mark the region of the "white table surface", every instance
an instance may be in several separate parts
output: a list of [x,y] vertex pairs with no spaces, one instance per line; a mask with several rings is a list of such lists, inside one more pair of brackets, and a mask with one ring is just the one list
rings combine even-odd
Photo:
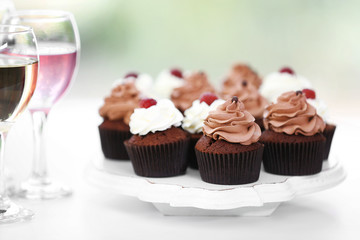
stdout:
[[[25,239],[51,240],[60,239],[87,239],[200,239],[269,239],[360,239],[360,160],[359,156],[360,140],[360,116],[355,114],[346,117],[342,114],[334,115],[338,127],[333,144],[333,151],[337,151],[349,176],[341,185],[326,191],[298,198],[283,204],[269,217],[190,217],[162,216],[151,204],[92,186],[85,181],[83,173],[86,166],[100,149],[97,126],[101,120],[96,111],[103,100],[64,98],[53,110],[49,118],[47,139],[51,175],[71,185],[74,190],[73,196],[65,199],[40,201],[15,199],[17,202],[33,210],[36,214],[33,220],[21,223],[0,225],[0,240]],[[16,183],[24,179],[29,173],[31,165],[31,130],[29,126],[29,116],[27,112],[22,117],[9,134],[6,157],[8,167]]]

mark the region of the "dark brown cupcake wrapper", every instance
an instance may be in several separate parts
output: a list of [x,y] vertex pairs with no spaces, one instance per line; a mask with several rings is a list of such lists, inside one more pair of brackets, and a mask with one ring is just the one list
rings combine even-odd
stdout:
[[127,153],[126,149],[124,145],[124,141],[129,139],[132,135],[130,131],[122,131],[105,129],[99,128],[100,137],[102,150],[106,158],[108,158],[114,160],[129,160],[129,157]]
[[261,164],[262,156],[264,148],[262,145],[261,148],[251,151],[244,152],[240,153],[230,154],[222,154],[202,152],[195,149],[199,166],[199,170],[202,180],[209,183],[219,184],[226,185],[233,185],[250,183],[255,182],[259,179]]
[[195,146],[197,142],[199,139],[194,138],[190,138],[189,146],[187,156],[188,162],[188,166],[192,168],[193,169],[198,169],[197,157],[196,156],[195,150]]
[[255,124],[256,122],[259,126],[261,130],[262,131],[266,130],[265,129],[263,121],[263,118],[255,118]]
[[329,155],[333,138],[336,129],[335,125],[334,128],[326,129],[324,130],[323,134],[326,139],[325,148],[323,156],[323,160],[328,160]]
[[265,145],[263,160],[264,167],[266,171],[270,173],[282,175],[295,176],[310,175],[318,173],[322,170],[322,158],[324,150],[325,144],[325,140],[323,141],[304,142],[298,143],[287,143],[263,142]]
[[189,138],[176,142],[150,146],[142,146],[130,144],[128,141],[125,141],[125,146],[132,163],[135,173],[140,176],[149,177],[167,177],[185,174],[187,166],[187,161],[186,156],[188,148],[189,142]]

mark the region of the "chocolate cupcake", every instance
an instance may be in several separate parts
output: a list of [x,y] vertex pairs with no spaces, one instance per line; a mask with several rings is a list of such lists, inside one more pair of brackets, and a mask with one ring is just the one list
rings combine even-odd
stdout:
[[200,99],[198,99],[193,102],[191,107],[184,111],[184,119],[182,124],[182,128],[190,134],[190,142],[187,156],[188,162],[190,167],[194,169],[198,169],[198,165],[195,152],[195,146],[198,140],[203,136],[202,131],[203,123],[207,116],[209,112],[216,109],[219,105],[224,103],[224,100],[218,98],[215,94],[211,93],[205,93],[200,96]]
[[325,136],[326,140],[325,148],[323,156],[323,161],[328,160],[330,151],[331,149],[332,141],[335,133],[336,127],[337,126],[332,124],[326,123],[326,126],[324,130],[323,135]]
[[174,89],[171,95],[171,99],[175,105],[182,113],[191,106],[193,102],[200,97],[202,93],[207,92],[215,93],[215,89],[211,86],[205,73],[201,72],[195,72],[186,77],[185,77],[183,85],[179,87]]
[[260,127],[255,123],[255,119],[250,113],[246,111],[243,103],[238,101],[237,97],[233,97],[220,106],[214,111],[210,112],[204,123],[203,131],[204,135],[198,142],[195,147],[200,174],[203,181],[216,184],[230,185],[251,183],[257,181],[259,177],[264,145],[258,142],[261,134]]
[[148,99],[148,102],[144,102],[141,107],[147,108],[137,108],[131,116],[130,123],[130,130],[133,135],[129,140],[125,141],[125,145],[133,166],[135,173],[140,176],[149,177],[169,177],[183,174],[186,172],[187,164],[186,156],[189,142],[189,135],[180,128],[183,117],[179,110],[175,108],[174,104],[169,99],[162,99],[157,102],[152,99]]
[[123,142],[132,136],[129,125],[130,117],[136,107],[138,107],[140,96],[140,92],[136,88],[133,81],[127,81],[114,87],[111,92],[110,96],[105,98],[105,104],[100,108],[99,113],[104,119],[102,123],[98,127],[100,135],[101,144],[102,150],[106,158],[117,160],[128,160],[129,158]]
[[256,86],[246,80],[242,80],[242,82],[238,82],[231,86],[223,85],[223,88],[221,92],[222,99],[227,99],[233,96],[237,96],[239,100],[243,102],[246,110],[252,114],[255,118],[255,122],[260,126],[261,130],[264,130],[263,119],[263,115],[265,108],[268,104],[267,100],[261,96]]
[[265,145],[263,160],[265,171],[275,174],[294,176],[310,175],[315,174],[320,172],[322,168],[322,160],[326,140],[322,133],[325,127],[324,121],[316,112],[315,108],[307,102],[304,94],[300,91],[295,92],[291,91],[283,94],[277,99],[277,103],[271,105],[266,108],[264,122],[265,130],[259,140]]
[[314,91],[310,89],[304,89],[302,90],[306,96],[308,103],[309,103],[315,107],[318,115],[322,117],[322,118],[326,124],[323,134],[324,135],[326,139],[325,150],[323,156],[323,161],[328,160],[329,155],[331,148],[331,146],[334,135],[336,129],[336,125],[329,123],[329,119],[328,108],[326,104],[320,99],[316,97],[315,91]]
[[231,88],[242,83],[245,80],[249,83],[256,87],[256,89],[260,89],[259,88],[262,83],[262,79],[259,76],[250,66],[243,64],[240,64],[240,63],[233,66],[226,78],[222,84],[223,88],[226,89]]

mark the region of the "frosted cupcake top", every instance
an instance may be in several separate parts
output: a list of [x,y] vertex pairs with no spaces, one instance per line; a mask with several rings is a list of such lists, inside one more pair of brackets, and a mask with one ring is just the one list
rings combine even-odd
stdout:
[[139,90],[142,96],[151,97],[155,96],[154,95],[153,84],[153,79],[149,74],[143,73],[139,74],[134,72],[131,72],[122,78],[118,79],[113,83],[113,87],[129,82],[133,82],[137,90]]
[[103,106],[99,109],[99,113],[103,118],[111,120],[123,120],[125,124],[129,124],[131,114],[133,113],[134,109],[138,107],[139,102],[140,98],[140,92],[137,90],[133,81],[128,81],[121,84],[117,84],[112,90],[110,96],[105,98]]
[[278,97],[285,92],[291,91],[295,91],[307,88],[311,88],[311,84],[310,81],[303,77],[294,73],[284,72],[274,72],[265,77],[264,81],[260,89],[260,94],[266,98],[270,103],[275,102]]
[[259,126],[254,122],[255,118],[247,111],[246,111],[243,103],[239,101],[237,97],[232,97],[234,98],[228,100],[217,108],[215,111],[211,111],[206,119],[205,118],[204,124],[203,131],[205,135],[214,139],[215,140],[221,139],[231,143],[239,143],[243,145],[249,145],[258,141],[261,135],[261,130]]
[[243,102],[245,106],[245,109],[251,113],[255,118],[262,118],[264,110],[268,103],[265,98],[261,96],[257,88],[252,84],[246,80],[241,81],[243,82],[239,82],[235,85],[231,87],[227,87],[223,88],[222,93],[222,97],[225,99],[231,98],[233,96],[237,96],[239,100]]
[[208,115],[210,111],[212,111],[216,109],[219,105],[224,103],[225,101],[221,99],[217,99],[210,104],[210,106],[205,102],[200,102],[200,100],[195,100],[190,108],[186,109],[184,113],[185,116],[183,121],[182,128],[189,132],[193,134],[202,132],[202,128],[204,124],[204,121]]
[[324,101],[320,99],[316,98],[317,99],[307,99],[307,102],[316,108],[317,113],[325,122],[329,122],[329,114],[328,107]]
[[131,134],[145,135],[151,132],[153,133],[157,131],[163,131],[172,127],[172,126],[179,127],[183,119],[183,115],[181,113],[174,105],[170,100],[166,99],[162,99],[157,101],[156,105],[151,106],[147,108],[136,108],[130,118],[130,124],[129,122],[130,130]]
[[154,86],[154,90],[156,95],[160,98],[170,98],[172,91],[176,88],[183,86],[184,82],[183,76],[181,71],[177,69],[171,69],[173,70],[167,69],[169,70],[165,70],[161,71],[156,80]]
[[264,124],[265,128],[279,133],[285,133],[289,135],[297,135],[312,136],[318,133],[323,132],[325,128],[325,124],[322,118],[316,113],[316,109],[310,104],[306,100],[305,95],[300,91],[291,91],[282,94],[277,100],[277,103],[269,105],[266,109],[264,116]]
[[245,80],[249,83],[256,87],[258,89],[262,83],[261,79],[255,71],[248,66],[244,64],[237,64],[233,66],[224,82],[223,83],[223,89],[230,87],[230,88],[235,85],[240,84]]
[[206,74],[202,72],[195,72],[186,77],[185,80],[184,85],[180,87],[174,89],[171,95],[171,99],[179,110],[183,112],[190,107],[195,100],[198,99],[203,92],[210,92],[214,93],[215,89],[211,85],[208,80]]

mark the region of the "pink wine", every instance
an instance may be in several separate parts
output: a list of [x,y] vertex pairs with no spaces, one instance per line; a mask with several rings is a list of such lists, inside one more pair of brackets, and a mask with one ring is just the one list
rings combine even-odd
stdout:
[[54,103],[58,101],[65,92],[69,86],[73,76],[76,65],[77,55],[76,48],[70,45],[50,43],[50,44],[39,43],[39,64],[40,62],[38,80],[34,95],[29,106],[30,111],[43,111],[48,112]]
[[0,58],[0,121],[13,122],[20,113],[26,108],[35,89],[38,71],[38,62],[30,58],[23,58],[6,55],[1,55]]

